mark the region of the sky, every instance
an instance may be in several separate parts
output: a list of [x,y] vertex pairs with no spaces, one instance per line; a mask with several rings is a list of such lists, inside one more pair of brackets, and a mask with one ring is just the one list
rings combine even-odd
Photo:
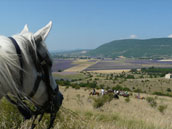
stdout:
[[34,33],[39,29],[45,25],[50,21],[54,22],[52,28],[46,40],[47,47],[50,51],[59,50],[65,50],[88,49],[94,49],[105,43],[115,40],[126,39],[142,39],[155,38],[168,37],[172,38],[172,0],[0,0],[0,35],[10,36],[14,34],[19,33],[23,28],[25,24],[28,24],[29,30]]

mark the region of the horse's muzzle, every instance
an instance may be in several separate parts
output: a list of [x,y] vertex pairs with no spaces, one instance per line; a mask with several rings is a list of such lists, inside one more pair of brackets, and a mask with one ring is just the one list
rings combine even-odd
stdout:
[[64,98],[61,92],[59,91],[57,91],[56,96],[53,101],[55,107],[57,111],[58,111],[60,107],[62,104]]
[[64,98],[61,92],[59,90],[58,94],[58,98],[59,102],[58,100],[59,106],[61,106]]
[[60,109],[60,107],[62,104],[64,98],[63,97],[62,93],[59,91],[58,86],[57,87],[53,92],[51,95],[50,99],[47,103],[43,104],[45,105],[45,112],[49,113],[56,112]]

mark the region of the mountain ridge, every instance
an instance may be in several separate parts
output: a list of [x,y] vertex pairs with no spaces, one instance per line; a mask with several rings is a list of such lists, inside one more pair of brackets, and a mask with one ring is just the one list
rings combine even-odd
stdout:
[[129,58],[165,58],[172,57],[172,38],[153,38],[149,39],[130,39],[114,40],[110,42],[104,44],[95,49],[88,52],[87,55],[89,56],[102,57],[106,57],[115,58],[121,56],[123,56]]

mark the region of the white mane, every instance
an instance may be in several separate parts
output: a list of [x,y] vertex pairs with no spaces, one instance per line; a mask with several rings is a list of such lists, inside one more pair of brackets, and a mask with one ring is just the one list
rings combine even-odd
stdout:
[[[21,94],[22,93],[18,86],[20,82],[19,83],[20,74],[19,76],[19,71],[21,68],[19,64],[19,58],[15,50],[15,48],[13,44],[8,37],[0,36],[0,77],[1,75],[0,82],[0,94],[1,96],[5,95],[7,91],[10,91],[15,95],[19,93]],[[29,61],[30,55],[28,55],[28,50],[30,46],[35,54],[36,56],[36,47],[32,34],[29,34],[28,32],[28,39],[27,39],[24,37],[19,35],[15,35],[14,37],[19,45],[22,51],[23,55],[23,57],[22,57],[26,62],[30,63]],[[25,70],[24,72],[26,72]]]

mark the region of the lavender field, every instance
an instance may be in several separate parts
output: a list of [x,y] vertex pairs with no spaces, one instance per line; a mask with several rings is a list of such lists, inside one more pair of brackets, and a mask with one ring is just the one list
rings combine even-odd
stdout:
[[73,64],[73,61],[75,60],[71,60],[59,59],[54,59],[52,69],[53,72],[64,71],[64,70],[74,66],[76,66],[76,64]]
[[157,67],[168,68],[172,68],[172,61],[168,61],[152,60],[147,60],[139,59],[141,60],[137,59],[135,60],[129,59],[131,60],[128,59],[124,60],[116,60],[110,61],[102,60],[91,66],[84,70],[86,70],[86,71],[103,70],[109,70],[126,69],[137,69],[149,67]]

